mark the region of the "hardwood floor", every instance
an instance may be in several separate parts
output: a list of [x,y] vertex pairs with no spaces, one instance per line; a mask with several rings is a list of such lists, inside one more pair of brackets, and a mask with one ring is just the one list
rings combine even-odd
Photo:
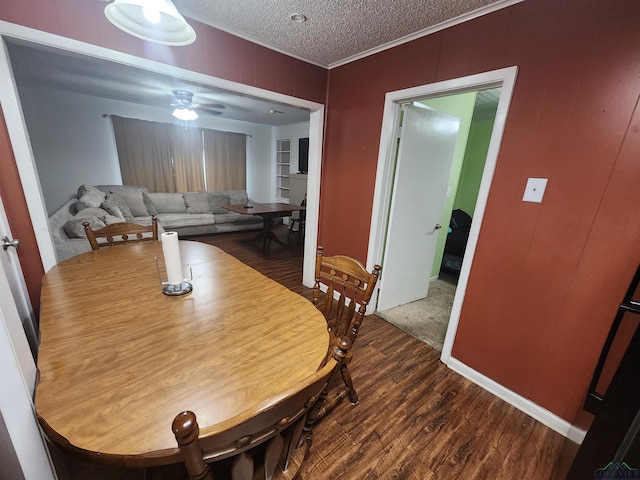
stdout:
[[[505,479],[558,480],[563,479],[577,447],[562,436],[450,370],[439,361],[439,352],[372,314],[366,318],[354,348],[350,368],[361,402],[356,406],[344,401],[316,426],[311,454],[301,472],[303,480],[346,479]],[[263,255],[255,244],[241,242],[247,234],[235,234],[196,239],[217,246],[266,275],[310,299],[311,290],[302,286],[302,248],[287,248],[275,245]],[[281,228],[278,233],[282,239],[287,235]]]
[[[419,480],[437,479],[562,480],[578,446],[447,368],[439,360],[439,352],[372,314],[366,317],[355,345],[350,369],[361,402],[354,406],[345,400],[316,426],[312,451],[301,472],[302,480],[327,480],[396,479]],[[266,252],[261,252],[259,243],[246,242],[255,232],[190,238],[215,245],[266,275],[307,298],[311,298],[311,290],[301,285],[303,256],[301,246],[285,247],[273,243]],[[74,461],[66,478],[117,479],[170,478],[169,472],[128,472],[94,468]],[[284,225],[274,231],[283,239],[287,238]]]

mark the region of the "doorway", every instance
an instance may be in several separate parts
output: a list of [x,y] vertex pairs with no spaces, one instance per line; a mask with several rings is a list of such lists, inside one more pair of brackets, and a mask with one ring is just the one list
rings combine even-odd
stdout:
[[[403,230],[412,232],[412,241],[419,241],[418,245],[412,249],[396,222],[391,223],[387,235],[383,265],[412,270],[412,274],[418,276],[418,281],[411,281],[406,277],[402,289],[403,295],[393,295],[393,288],[380,291],[377,308],[379,316],[439,351],[443,345],[471,223],[474,215],[478,192],[494,121],[500,91],[500,87],[416,101],[404,105],[400,128],[402,132],[396,157],[396,179],[392,195],[391,220],[397,216],[394,207],[408,189],[399,183],[399,178],[410,177],[415,183],[415,189],[422,193],[410,192],[412,198],[423,197],[409,212],[409,225]],[[417,107],[428,108],[427,114],[451,115],[458,119],[459,127],[455,133],[441,128],[434,132],[423,129],[417,138],[411,138],[415,122],[409,114]],[[399,238],[402,243],[401,254],[408,249],[424,257],[423,264],[417,267],[420,257],[405,258],[409,265],[402,266],[392,261],[393,240]],[[447,140],[453,143],[445,159],[439,152],[438,146]],[[427,231],[415,238],[427,216],[430,216]],[[413,143],[421,146],[407,159],[407,146]],[[422,168],[412,168],[410,161],[418,162]]]
[[[387,233],[392,222],[393,212],[391,206],[394,193],[396,166],[395,158],[397,139],[396,130],[401,114],[401,105],[408,102],[496,88],[500,88],[500,94],[485,164],[482,173],[474,213],[474,218],[470,229],[464,258],[461,264],[457,285],[442,350],[441,360],[446,364],[450,357],[469,275],[496,162],[509,105],[515,82],[517,66],[394,92],[388,92],[386,96],[380,145],[367,264],[369,266],[385,257]],[[402,283],[404,279],[393,274],[393,268],[383,264],[383,273],[377,286],[376,301],[383,289]],[[411,256],[415,253],[405,249],[404,255]]]

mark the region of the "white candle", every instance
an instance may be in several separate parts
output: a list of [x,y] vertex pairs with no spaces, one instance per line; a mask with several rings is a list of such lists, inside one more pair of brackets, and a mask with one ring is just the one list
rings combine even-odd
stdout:
[[161,234],[162,245],[168,281],[169,284],[180,284],[183,280],[181,257],[180,253],[179,240],[177,232],[165,232]]

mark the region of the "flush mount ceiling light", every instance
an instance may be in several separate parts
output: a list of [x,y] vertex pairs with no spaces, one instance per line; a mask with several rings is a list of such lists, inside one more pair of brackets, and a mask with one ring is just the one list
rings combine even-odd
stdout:
[[148,41],[167,45],[178,46],[191,44],[196,38],[195,32],[178,11],[170,0],[115,0],[105,7],[105,15],[110,22],[122,30],[134,36]]
[[305,15],[297,13],[295,13],[290,15],[290,19],[295,22],[298,23],[303,23],[307,21],[307,17]]
[[172,115],[176,118],[182,121],[192,121],[198,118],[198,114],[190,108],[186,107],[178,107],[173,111]]

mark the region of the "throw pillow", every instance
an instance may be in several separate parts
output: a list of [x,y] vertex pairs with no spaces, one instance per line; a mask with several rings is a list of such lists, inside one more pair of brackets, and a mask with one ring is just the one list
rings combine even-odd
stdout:
[[116,192],[112,191],[110,192],[116,195],[125,201],[130,211],[134,217],[141,217],[148,216],[147,208],[144,202],[143,197],[143,192],[139,190],[129,190],[123,189]]
[[186,205],[186,209],[187,213],[194,214],[210,213],[211,211],[209,201],[209,197],[207,192],[188,192],[183,194],[184,200]]
[[78,191],[81,194],[78,198],[77,207],[78,211],[82,210],[86,208],[92,208],[99,207],[105,198],[105,193],[101,191],[94,187],[86,185],[82,185]]
[[148,194],[143,192],[143,201],[147,209],[147,214],[153,216],[157,216],[158,214],[155,204],[152,199],[148,196]]
[[149,193],[148,196],[153,202],[157,211],[159,214],[170,213],[185,213],[187,212],[184,198],[182,193],[164,193],[161,192],[157,193]]
[[71,219],[65,223],[64,228],[67,235],[71,238],[86,238],[86,233],[84,229],[83,222],[89,222],[91,230],[93,230],[102,228],[106,226],[106,223],[98,218],[94,217],[84,217],[81,215]]
[[230,211],[222,207],[225,205],[230,205],[230,198],[228,194],[210,193],[209,196],[209,204],[212,214],[226,214]]
[[134,217],[128,206],[127,202],[123,199],[117,194],[109,194],[106,200],[113,202],[117,206],[121,213],[125,221],[130,222],[134,221]]
[[88,192],[100,192],[100,191],[97,187],[85,184],[83,184],[79,187],[78,188],[76,197],[79,199],[80,198]]
[[104,210],[110,215],[116,217],[120,219],[120,221],[125,221],[124,215],[118,206],[113,200],[112,198],[106,198],[104,202],[99,206]]

